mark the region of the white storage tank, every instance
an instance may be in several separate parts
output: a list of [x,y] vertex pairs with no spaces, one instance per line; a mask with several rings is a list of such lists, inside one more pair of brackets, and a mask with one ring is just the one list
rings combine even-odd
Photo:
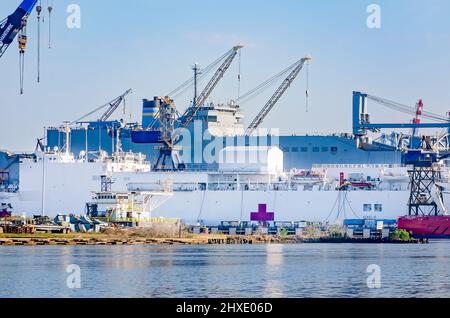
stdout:
[[283,162],[284,158],[282,150],[275,146],[266,146],[262,147],[250,146],[243,146],[239,147],[227,147],[221,150],[219,156],[219,172],[249,172],[260,173],[279,174],[283,172]]

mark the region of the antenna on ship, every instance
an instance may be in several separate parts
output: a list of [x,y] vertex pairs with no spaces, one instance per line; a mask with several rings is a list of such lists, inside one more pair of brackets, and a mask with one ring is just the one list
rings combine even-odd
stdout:
[[198,93],[197,88],[198,90],[198,75],[200,75],[201,74],[199,65],[197,64],[199,63],[194,63],[192,69],[194,72],[194,91],[193,106],[195,106],[197,102]]
[[65,121],[64,123],[64,127],[63,127],[65,134],[65,151],[66,155],[69,155],[70,153],[71,148],[70,145],[70,136],[71,130],[69,126],[70,125],[70,121]]

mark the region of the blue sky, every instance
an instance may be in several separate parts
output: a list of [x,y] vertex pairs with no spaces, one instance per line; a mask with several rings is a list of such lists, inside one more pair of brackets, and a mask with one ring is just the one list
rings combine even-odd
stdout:
[[[448,17],[450,2],[446,0],[388,0],[384,1],[336,0],[307,1],[291,0],[231,0],[227,1],[183,0],[54,0],[53,31],[53,49],[46,49],[47,32],[43,30],[42,83],[36,84],[36,13],[31,16],[28,29],[29,47],[26,58],[25,96],[19,96],[18,55],[15,43],[0,61],[0,107],[2,122],[0,126],[0,149],[33,150],[37,136],[42,135],[43,126],[58,125],[66,120],[73,120],[120,94],[130,87],[135,91],[129,100],[128,117],[140,121],[141,98],[165,94],[192,75],[190,68],[194,61],[205,66],[239,42],[246,44],[242,52],[242,92],[247,91],[275,73],[307,54],[311,55],[309,113],[305,106],[305,73],[296,81],[264,123],[266,127],[280,127],[283,133],[323,133],[351,131],[351,95],[353,90],[359,90],[414,106],[419,97],[424,99],[426,110],[442,114],[450,110],[450,21]],[[217,102],[224,102],[237,95],[237,63],[235,63],[210,100]],[[81,29],[68,29],[66,8],[71,2],[81,6]],[[368,29],[366,23],[368,15],[366,8],[371,2],[381,6],[381,29]],[[410,121],[407,115],[392,113],[374,105],[371,111],[374,118],[386,121]],[[275,88],[245,105],[243,109],[249,119],[255,116]],[[7,17],[21,1],[4,0],[0,4],[0,18]],[[189,95],[175,101],[182,110],[189,100]]]

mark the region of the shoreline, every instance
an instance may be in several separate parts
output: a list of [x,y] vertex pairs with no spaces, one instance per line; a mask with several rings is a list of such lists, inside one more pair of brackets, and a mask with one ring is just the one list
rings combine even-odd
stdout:
[[322,244],[326,243],[337,244],[416,244],[427,243],[416,240],[410,241],[388,240],[383,240],[332,238],[323,237],[319,238],[286,237],[268,236],[238,236],[216,235],[195,235],[191,237],[177,237],[165,238],[143,237],[125,237],[102,234],[79,234],[73,235],[51,234],[0,234],[0,246],[93,246],[142,245],[154,245],[158,246],[171,245],[241,245],[264,244]]

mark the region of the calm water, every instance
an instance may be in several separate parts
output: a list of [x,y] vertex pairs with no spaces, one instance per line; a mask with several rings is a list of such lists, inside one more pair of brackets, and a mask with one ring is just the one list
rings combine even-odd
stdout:
[[[446,297],[450,296],[450,242],[434,242],[428,245],[330,245],[326,244],[229,246],[184,246],[72,247],[0,247],[0,297]],[[65,271],[70,264],[77,264],[81,270],[81,289],[69,289],[65,283],[69,274]],[[368,289],[367,284],[367,266],[377,264],[381,269],[381,289]]]

